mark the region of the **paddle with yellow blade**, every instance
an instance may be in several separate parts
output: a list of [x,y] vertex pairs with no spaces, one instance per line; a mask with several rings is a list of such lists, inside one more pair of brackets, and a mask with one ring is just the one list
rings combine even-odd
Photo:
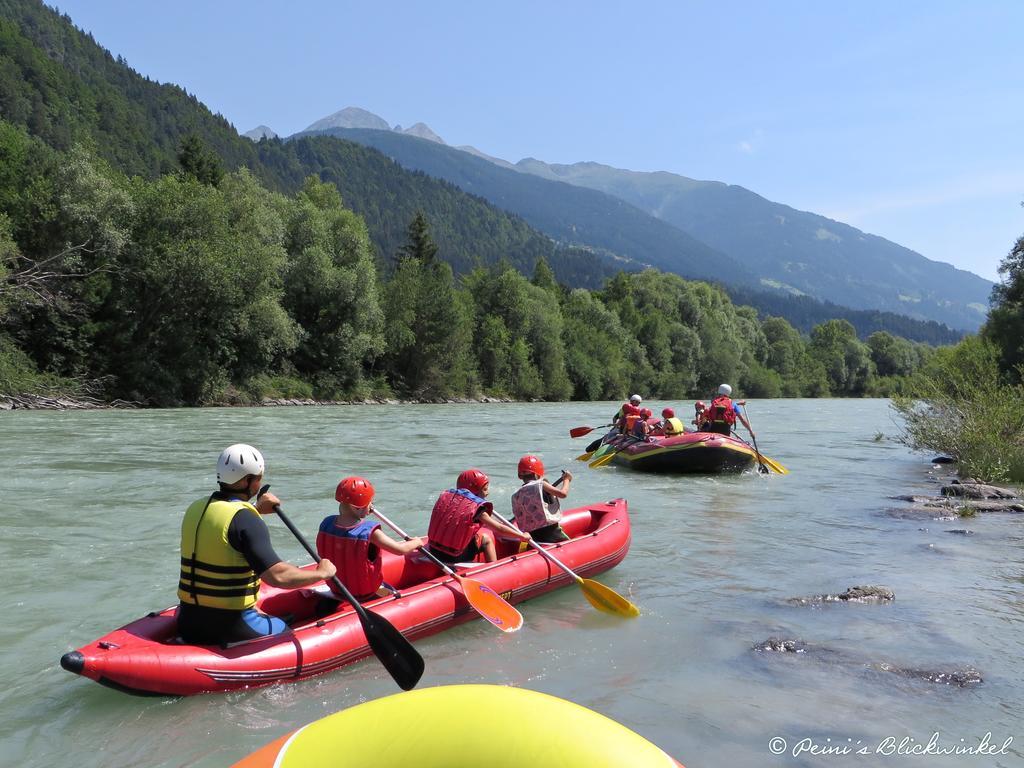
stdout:
[[[607,424],[594,427],[592,426],[583,426],[570,429],[569,433],[572,438],[583,436],[597,429],[614,426],[613,424]],[[584,453],[576,457],[576,460],[583,461],[589,461],[594,455],[600,446],[602,438],[598,438],[588,446]]]
[[[753,448],[759,463],[759,470],[764,474],[769,474],[769,468],[779,474],[784,475],[789,473],[789,470],[779,463],[760,453],[757,447],[756,438],[752,430],[750,433],[753,443]],[[750,429],[749,424],[749,415],[745,401],[742,405],[747,421],[747,428]]]
[[[504,632],[515,632],[523,626],[523,617],[515,608],[489,587],[476,580],[461,576],[426,549],[418,550],[457,581],[471,607],[490,623]],[[375,508],[371,506],[371,512],[396,533],[408,541],[411,537]]]
[[[544,557],[571,576],[582,590],[584,595],[593,607],[603,612],[623,617],[634,617],[639,616],[640,612],[637,606],[610,588],[594,580],[584,578],[578,575],[539,544],[531,539],[528,545],[536,550]],[[491,514],[512,527],[516,527],[492,510]]]

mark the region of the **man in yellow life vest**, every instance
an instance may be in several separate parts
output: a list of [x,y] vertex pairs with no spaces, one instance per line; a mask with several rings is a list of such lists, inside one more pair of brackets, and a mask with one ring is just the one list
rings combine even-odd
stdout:
[[236,443],[222,452],[217,463],[219,490],[189,506],[182,523],[181,534],[181,570],[178,588],[178,633],[186,643],[210,645],[222,644],[282,633],[288,629],[283,619],[259,613],[255,606],[261,580],[274,587],[292,589],[313,585],[334,576],[337,570],[330,560],[322,559],[315,570],[304,570],[282,560],[273,549],[267,527],[260,515],[272,513],[280,500],[268,491],[254,505],[250,503],[262,484],[265,464],[262,454],[252,446]]

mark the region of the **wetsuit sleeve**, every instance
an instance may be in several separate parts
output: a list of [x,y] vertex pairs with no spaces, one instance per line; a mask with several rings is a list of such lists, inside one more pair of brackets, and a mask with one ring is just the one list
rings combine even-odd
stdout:
[[282,560],[272,547],[268,528],[259,515],[244,509],[236,513],[228,529],[228,543],[243,555],[256,574],[261,574]]

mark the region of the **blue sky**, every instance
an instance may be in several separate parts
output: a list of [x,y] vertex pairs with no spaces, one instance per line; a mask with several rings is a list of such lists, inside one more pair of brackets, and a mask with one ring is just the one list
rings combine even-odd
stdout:
[[994,280],[998,264],[1024,230],[1024,45],[1024,2],[795,2],[679,2],[632,4],[604,2],[416,3],[177,1],[171,5],[135,0],[63,0],[58,8],[143,75],[182,86],[243,131],[264,123],[285,136],[344,106],[360,106],[404,127],[423,120],[452,145],[471,144],[490,154],[514,161],[526,156],[562,163],[590,160],[635,170],[660,170],[741,185],[770,199],[832,217]]

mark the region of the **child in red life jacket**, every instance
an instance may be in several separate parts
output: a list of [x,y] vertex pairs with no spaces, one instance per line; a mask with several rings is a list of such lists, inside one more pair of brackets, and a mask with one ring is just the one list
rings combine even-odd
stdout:
[[529,533],[536,542],[553,543],[570,540],[560,525],[561,513],[559,509],[561,499],[566,499],[573,474],[563,470],[562,477],[564,483],[561,488],[544,480],[544,465],[537,456],[528,455],[521,458],[518,465],[518,475],[524,484],[512,495],[512,510],[516,524],[520,530]]
[[[361,601],[375,597],[383,582],[381,549],[401,556],[425,546],[426,540],[416,536],[407,541],[397,542],[381,531],[380,523],[367,518],[375,492],[369,481],[359,477],[346,477],[337,485],[335,496],[338,504],[338,513],[322,520],[317,537],[317,550],[321,558],[329,559],[336,566],[338,578],[355,597]],[[332,591],[338,592],[329,581]]]
[[497,560],[495,543],[491,535],[483,530],[485,527],[508,538],[529,542],[530,536],[514,529],[492,515],[492,504],[484,499],[489,491],[489,477],[480,470],[471,468],[464,471],[459,475],[456,488],[442,492],[432,510],[428,531],[428,545],[431,552],[441,560],[448,563],[472,561],[482,553],[486,562]]

